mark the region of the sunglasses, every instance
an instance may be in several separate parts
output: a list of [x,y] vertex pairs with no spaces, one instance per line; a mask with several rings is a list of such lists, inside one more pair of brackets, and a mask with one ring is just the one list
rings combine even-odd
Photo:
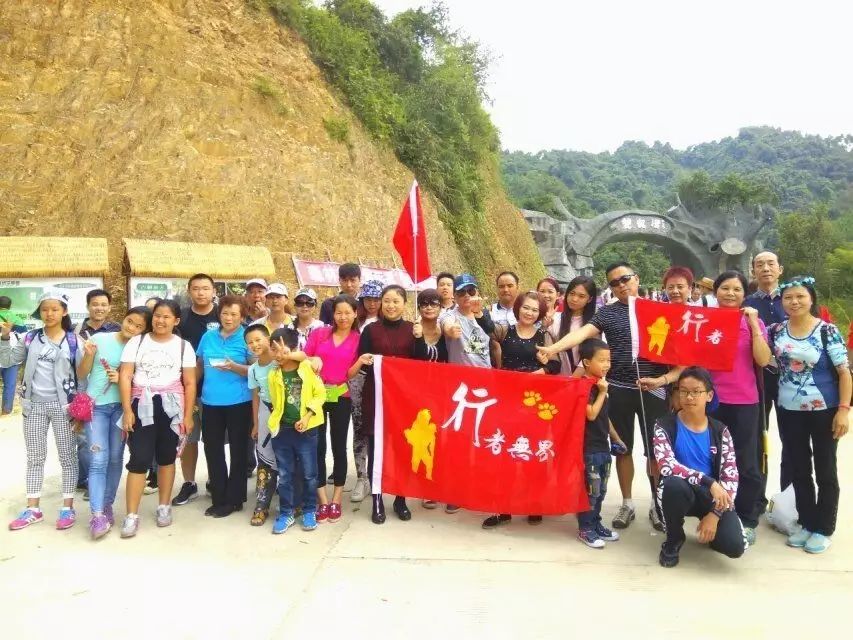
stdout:
[[633,278],[634,278],[636,274],[626,274],[622,276],[614,279],[608,282],[608,285],[612,288],[614,288],[621,285],[626,284]]
[[457,294],[464,294],[472,297],[477,295],[477,288],[473,286],[469,286],[462,289],[456,291]]
[[296,300],[295,302],[295,306],[298,307],[312,307],[316,306],[316,302],[311,300]]
[[419,307],[424,308],[429,308],[433,307],[437,308],[440,307],[440,302],[436,300],[432,300],[430,301],[424,301],[419,304]]

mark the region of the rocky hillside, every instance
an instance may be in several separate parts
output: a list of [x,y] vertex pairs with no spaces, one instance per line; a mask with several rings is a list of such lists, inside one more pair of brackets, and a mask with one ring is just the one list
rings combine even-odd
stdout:
[[[264,12],[251,9],[241,0],[33,0],[0,3],[0,234],[100,236],[108,238],[116,285],[121,266],[120,237],[131,237],[269,246],[281,277],[293,283],[291,255],[392,265],[390,234],[413,175],[389,151],[373,142],[324,80],[299,38]],[[505,197],[496,169],[486,168],[490,187],[482,235],[489,270],[517,266],[530,281],[543,271],[524,221]],[[439,220],[434,202],[427,196],[428,231],[434,268],[463,269],[461,254]]]

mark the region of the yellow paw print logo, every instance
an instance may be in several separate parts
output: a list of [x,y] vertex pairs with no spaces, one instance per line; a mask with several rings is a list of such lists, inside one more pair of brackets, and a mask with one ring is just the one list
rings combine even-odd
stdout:
[[534,391],[525,391],[524,393],[523,404],[531,407],[535,406],[542,399],[540,394]]
[[541,419],[546,420],[551,420],[559,412],[555,405],[548,403],[538,404],[538,415]]

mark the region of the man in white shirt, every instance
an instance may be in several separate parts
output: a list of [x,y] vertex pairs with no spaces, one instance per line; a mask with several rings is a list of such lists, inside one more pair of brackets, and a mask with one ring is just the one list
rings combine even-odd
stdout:
[[496,281],[496,286],[498,293],[498,301],[490,306],[490,313],[492,320],[495,324],[499,324],[507,326],[514,326],[517,321],[514,315],[513,308],[516,298],[519,292],[519,278],[514,272],[508,271],[504,271],[497,276]]

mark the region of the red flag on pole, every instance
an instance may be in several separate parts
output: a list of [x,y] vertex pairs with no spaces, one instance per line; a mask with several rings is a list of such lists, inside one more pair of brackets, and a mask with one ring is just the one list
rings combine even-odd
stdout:
[[698,365],[712,370],[729,371],[733,368],[739,336],[740,312],[736,309],[725,309],[656,302],[640,298],[631,298],[629,304],[634,358],[638,356],[654,362],[687,366]]
[[426,239],[424,219],[418,182],[414,181],[404,204],[393,236],[393,245],[400,256],[404,268],[412,278],[415,284],[431,275],[431,270]]

